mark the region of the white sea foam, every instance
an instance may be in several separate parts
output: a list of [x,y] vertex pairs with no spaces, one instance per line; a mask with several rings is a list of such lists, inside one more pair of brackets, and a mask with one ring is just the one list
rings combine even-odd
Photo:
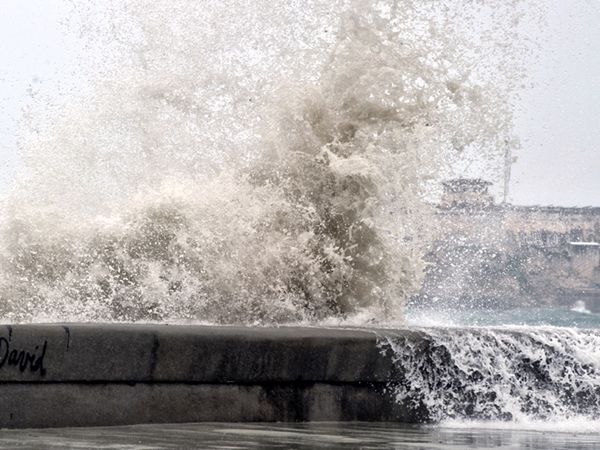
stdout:
[[90,89],[63,101],[64,108],[30,112],[30,131],[22,140],[25,168],[13,193],[4,201],[0,231],[0,315],[10,321],[69,320],[114,320],[203,321],[221,323],[315,322],[353,317],[366,321],[402,320],[402,303],[418,286],[422,269],[421,259],[435,230],[430,230],[426,199],[437,179],[451,172],[452,162],[478,154],[478,165],[493,168],[511,135],[510,101],[521,76],[517,62],[525,48],[517,38],[523,1],[494,1],[492,6],[475,1],[360,1],[252,2],[136,1],[72,2],[93,64],[86,65]]
[[486,421],[464,420],[452,419],[444,420],[439,424],[442,428],[463,429],[472,430],[476,429],[485,430],[515,430],[556,433],[583,434],[592,434],[597,435],[600,431],[600,425],[597,419],[586,416],[579,417],[576,416],[567,418],[559,418],[552,420],[538,420],[522,419],[518,421]]
[[394,337],[392,333],[382,337],[382,349],[392,355],[400,375],[390,383],[396,401],[406,404],[424,418],[454,426],[467,426],[475,421],[504,421],[507,427],[536,427],[559,422],[563,424],[592,423],[597,420],[600,409],[600,331],[568,328],[522,326],[524,327],[470,328],[436,328],[414,329]]

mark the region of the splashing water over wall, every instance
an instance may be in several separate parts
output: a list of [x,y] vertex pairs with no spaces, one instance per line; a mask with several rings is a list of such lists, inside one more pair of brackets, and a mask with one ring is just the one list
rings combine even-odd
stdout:
[[545,327],[487,328],[432,328],[417,330],[413,336],[396,337],[390,334],[381,338],[382,350],[391,354],[399,374],[390,384],[391,391],[396,400],[416,410],[424,420],[438,421],[459,420],[498,420],[525,423],[534,421],[597,420],[600,409],[600,333],[596,330],[585,330]]
[[419,284],[422,256],[434,230],[429,230],[427,200],[435,183],[462,154],[477,154],[483,164],[502,152],[511,126],[510,94],[522,76],[518,69],[518,25],[506,26],[523,14],[522,2],[495,2],[492,8],[468,0],[426,3],[407,0],[374,2],[317,1],[276,5],[271,2],[222,4],[218,2],[107,2],[98,10],[86,2],[74,2],[92,59],[100,58],[89,75],[91,90],[67,101],[63,110],[34,114],[22,145],[26,167],[13,193],[4,202],[0,246],[0,312],[6,320],[194,320],[223,323],[264,323],[320,320],[366,312],[372,320],[401,320],[403,302]]

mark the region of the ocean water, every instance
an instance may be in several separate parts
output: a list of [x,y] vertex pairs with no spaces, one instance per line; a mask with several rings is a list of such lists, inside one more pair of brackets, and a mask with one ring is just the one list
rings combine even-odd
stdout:
[[406,310],[406,317],[408,326],[455,327],[496,327],[500,326],[527,327],[560,327],[578,329],[600,329],[600,314],[592,313],[583,305],[577,305],[570,308],[546,307],[534,307],[512,308],[507,309],[469,308],[462,309],[427,306],[419,307],[413,305]]

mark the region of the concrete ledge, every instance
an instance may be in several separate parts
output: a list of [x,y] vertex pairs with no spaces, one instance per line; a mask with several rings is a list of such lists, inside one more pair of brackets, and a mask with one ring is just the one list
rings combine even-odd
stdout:
[[372,421],[376,418],[383,421],[410,421],[410,417],[405,410],[391,403],[384,403],[379,391],[371,386],[313,384],[308,386],[296,385],[264,386],[251,385],[177,384],[98,384],[88,385],[78,384],[30,385],[24,384],[15,386],[0,385],[2,404],[0,419],[3,428],[36,428],[119,425],[147,423],[203,422],[284,422],[307,421]]
[[374,333],[369,331],[314,328],[268,328],[95,324],[3,326],[0,330],[0,427],[57,427],[169,422],[220,421],[396,420],[406,422],[419,420],[415,412],[397,404],[384,393],[394,368],[390,357],[381,353]]

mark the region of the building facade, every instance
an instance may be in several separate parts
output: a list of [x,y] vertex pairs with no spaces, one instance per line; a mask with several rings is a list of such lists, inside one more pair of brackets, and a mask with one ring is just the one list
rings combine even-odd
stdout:
[[443,302],[456,306],[504,307],[530,305],[562,305],[567,306],[584,303],[590,309],[600,311],[600,208],[576,208],[541,206],[522,206],[494,203],[487,190],[489,183],[476,179],[458,179],[444,183],[444,195],[436,210],[437,239],[433,249],[427,256],[428,267],[418,302]]

